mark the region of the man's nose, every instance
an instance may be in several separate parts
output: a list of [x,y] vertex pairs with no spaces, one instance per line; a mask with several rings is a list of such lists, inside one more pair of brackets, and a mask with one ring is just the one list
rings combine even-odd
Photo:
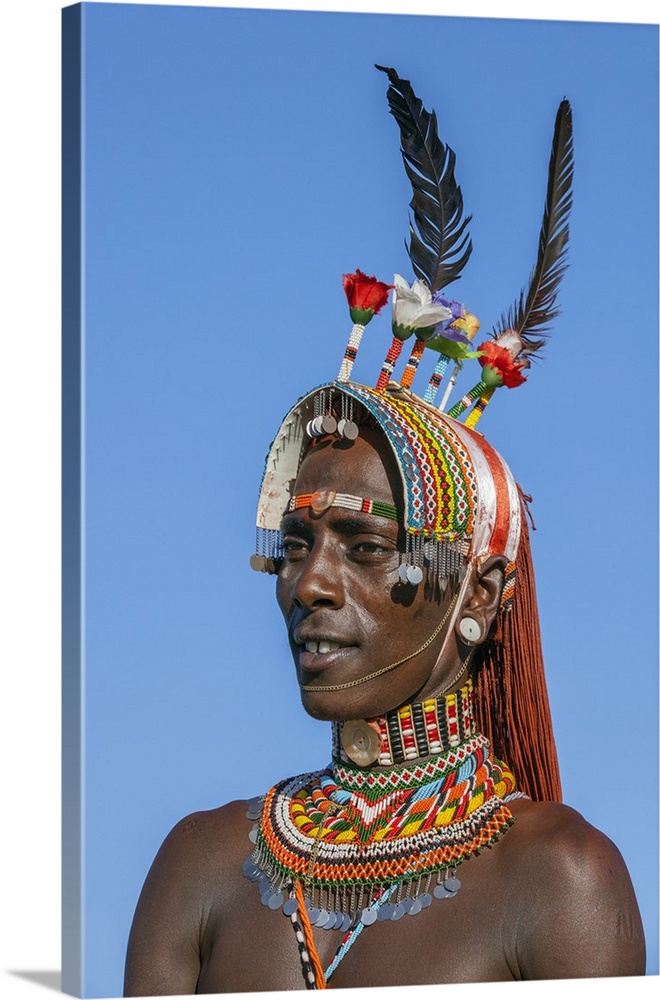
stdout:
[[301,566],[292,590],[292,600],[297,607],[310,610],[316,607],[341,607],[344,602],[344,594],[335,546],[331,544],[322,544],[316,541]]

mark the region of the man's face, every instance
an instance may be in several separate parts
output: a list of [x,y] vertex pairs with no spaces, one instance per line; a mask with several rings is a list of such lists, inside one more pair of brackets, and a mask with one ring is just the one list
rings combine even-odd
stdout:
[[[444,613],[450,594],[440,602],[424,597],[424,584],[415,587],[399,582],[399,553],[405,535],[395,520],[333,506],[318,513],[307,507],[285,515],[282,524],[284,556],[277,583],[277,598],[286,622],[300,686],[344,684],[364,677],[409,655],[429,640]],[[325,719],[373,718],[421,696],[429,696],[447,680],[458,661],[454,642],[448,643],[440,662],[436,663],[446,631],[446,627],[425,651],[383,676],[344,690],[328,692],[302,691],[303,706],[313,717]],[[393,456],[379,433],[363,428],[356,442],[325,442],[310,451],[303,462],[293,491],[297,495],[329,490],[385,502],[403,508],[402,489]]]

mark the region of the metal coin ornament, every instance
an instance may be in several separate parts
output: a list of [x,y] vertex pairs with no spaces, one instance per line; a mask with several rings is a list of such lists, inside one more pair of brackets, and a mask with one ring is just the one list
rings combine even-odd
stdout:
[[263,796],[255,796],[248,800],[247,801],[247,805],[246,818],[253,820],[258,820],[261,816],[263,808]]
[[327,414],[316,418],[314,423],[319,427],[322,434],[332,434],[336,432],[337,428],[337,420],[332,414]]
[[255,553],[250,556],[249,563],[251,568],[256,572],[266,572],[266,557],[257,553]]
[[340,419],[337,425],[337,433],[344,438],[351,441],[356,439],[359,433],[359,429],[357,425],[354,421],[347,419]]
[[326,489],[319,489],[311,496],[310,506],[314,513],[321,514],[332,506],[336,497],[335,491]]
[[331,414],[322,414],[315,417],[306,424],[306,432],[309,437],[318,437],[333,434],[337,431],[337,419]]
[[341,742],[345,753],[352,761],[360,766],[368,766],[377,760],[381,751],[381,738],[378,723],[370,723],[365,720],[350,720],[344,724],[341,734]]
[[406,575],[408,582],[413,585],[416,586],[423,580],[423,571],[421,567],[414,565],[407,567]]

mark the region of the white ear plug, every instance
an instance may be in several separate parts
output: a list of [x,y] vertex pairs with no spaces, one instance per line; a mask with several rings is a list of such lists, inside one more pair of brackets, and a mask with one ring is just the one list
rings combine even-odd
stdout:
[[476,643],[480,641],[481,637],[481,630],[479,624],[474,618],[466,616],[461,619],[459,625],[459,631],[463,639],[471,643]]

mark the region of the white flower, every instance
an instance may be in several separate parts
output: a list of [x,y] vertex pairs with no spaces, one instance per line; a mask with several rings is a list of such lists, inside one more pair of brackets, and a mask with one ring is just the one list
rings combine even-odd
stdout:
[[418,279],[414,281],[412,288],[402,276],[394,274],[393,309],[393,326],[404,329],[408,335],[413,330],[432,327],[452,316],[451,309],[432,302],[432,294],[426,283]]

